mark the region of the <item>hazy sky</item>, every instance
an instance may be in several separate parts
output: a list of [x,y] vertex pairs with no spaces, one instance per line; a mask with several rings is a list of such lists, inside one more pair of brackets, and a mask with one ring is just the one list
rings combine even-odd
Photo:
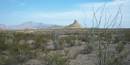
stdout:
[[[95,11],[98,8],[106,2],[107,2],[106,7],[104,11],[105,14],[105,11],[109,11],[110,12],[112,16],[111,19],[115,16],[118,9],[118,6],[116,2],[120,3],[118,4],[123,4],[122,9],[122,17],[123,15],[122,26],[120,27],[129,28],[130,28],[130,0],[0,0],[0,24],[4,24],[8,26],[20,24],[31,21],[38,23],[54,24],[61,25],[68,25],[72,23],[76,18],[80,24],[84,26],[84,21],[85,17],[83,11],[83,9],[86,15],[86,22],[85,22],[87,27],[92,27],[92,18],[93,18],[92,3],[94,6]],[[103,27],[105,19],[105,17],[102,19],[101,27]],[[119,24],[120,16],[119,16],[116,24]],[[97,14],[97,18],[101,15]],[[109,16],[109,14],[107,14],[107,19]],[[100,10],[99,13],[101,12]],[[106,15],[102,15],[104,16]]]

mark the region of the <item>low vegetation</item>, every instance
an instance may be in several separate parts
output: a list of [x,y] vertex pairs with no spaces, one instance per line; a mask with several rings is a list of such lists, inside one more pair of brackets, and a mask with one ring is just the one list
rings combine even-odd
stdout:
[[[0,65],[19,65],[23,65],[28,61],[31,59],[36,59],[41,62],[38,64],[45,65],[68,65],[73,61],[77,60],[79,57],[77,56],[86,55],[88,56],[95,53],[95,48],[97,53],[98,51],[99,53],[99,44],[97,43],[99,40],[100,37],[102,55],[102,57],[100,53],[97,54],[97,56],[102,58],[108,65],[122,65],[125,61],[129,53],[126,53],[122,54],[123,50],[125,49],[125,45],[128,45],[129,43],[129,33],[124,33],[118,37],[113,34],[109,34],[109,33],[106,34],[102,32],[98,34],[96,33],[86,33],[82,32],[74,33],[68,33],[56,35],[56,33],[46,34],[40,34],[35,32],[33,33],[21,33],[15,32],[5,33],[1,32],[0,35]],[[114,52],[110,52],[108,53],[110,57],[109,57],[109,61],[108,59],[104,59],[105,57],[107,58],[108,56],[105,56],[106,43],[111,43],[107,46],[114,45],[115,45],[114,48],[115,51]],[[94,36],[96,38],[91,38]],[[103,29],[99,30],[102,31],[102,30]],[[81,46],[82,49],[80,49]],[[78,49],[75,48],[80,48]],[[71,49],[75,49],[73,50]]]

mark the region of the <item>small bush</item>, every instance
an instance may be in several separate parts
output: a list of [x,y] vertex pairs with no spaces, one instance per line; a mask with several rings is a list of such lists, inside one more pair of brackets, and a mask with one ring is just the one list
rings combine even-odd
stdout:
[[114,43],[119,43],[120,41],[119,37],[115,36],[117,37],[114,37],[115,39]]
[[34,42],[35,48],[40,48],[40,47],[42,44],[47,45],[48,40],[43,38],[43,37],[39,35],[34,38],[35,44]]
[[122,44],[118,44],[115,48],[115,50],[119,53],[124,49],[124,45]]
[[12,65],[17,63],[11,63],[14,62],[13,59],[9,58],[6,57],[8,56],[0,56],[0,65]]
[[81,53],[86,54],[87,54],[91,53],[94,49],[91,43],[90,43],[86,45]]
[[45,51],[46,47],[43,43],[40,47],[42,50],[43,51]]
[[71,58],[72,59],[76,59],[78,57],[79,53],[77,52],[75,53],[74,54]]
[[31,46],[30,48],[29,43],[25,42],[22,43],[16,42],[11,45],[13,46],[10,46],[8,50],[9,50],[9,56],[18,63],[21,64],[22,64],[27,61],[27,60],[31,58],[35,58],[36,57],[36,53],[31,51]]
[[53,53],[51,54],[53,55],[45,54],[45,56],[40,58],[41,61],[43,65],[68,65],[70,62],[69,57],[67,56],[62,55],[61,52],[57,51],[55,52],[57,53]]
[[90,43],[90,38],[88,36],[84,37],[80,37],[82,36],[78,37],[78,40],[81,40],[83,42]]
[[69,53],[69,50],[64,50],[65,55],[66,57]]
[[29,53],[29,59],[35,59],[39,56],[38,55],[37,51],[32,51],[30,52]]
[[59,41],[60,40],[55,40],[53,41],[54,45],[54,49],[56,50],[60,50],[64,48],[64,45],[62,41],[61,40]]
[[72,40],[69,44],[70,48],[71,47],[75,46],[75,40]]
[[122,44],[126,45],[126,41],[122,41]]
[[80,42],[78,42],[78,45],[81,46],[83,44]]
[[0,34],[0,50],[6,50],[8,47],[6,43],[6,37],[4,35]]
[[112,55],[110,57],[110,61],[107,62],[108,65],[126,65],[124,64],[124,60],[128,55],[128,53],[124,53],[126,54],[118,55],[120,54]]

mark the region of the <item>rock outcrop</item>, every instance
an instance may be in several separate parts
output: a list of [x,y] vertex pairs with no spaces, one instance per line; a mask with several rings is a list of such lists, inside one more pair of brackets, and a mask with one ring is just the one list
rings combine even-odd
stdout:
[[79,24],[77,20],[74,20],[74,23],[64,28],[85,28]]

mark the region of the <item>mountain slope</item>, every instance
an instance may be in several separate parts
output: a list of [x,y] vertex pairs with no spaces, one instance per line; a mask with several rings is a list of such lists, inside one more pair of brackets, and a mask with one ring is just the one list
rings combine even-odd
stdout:
[[53,26],[55,25],[49,24],[37,23],[32,22],[30,21],[31,22],[26,22],[22,24],[18,25],[9,26],[9,29],[17,29],[15,30],[19,29],[17,30],[22,29],[51,29],[52,27],[55,28],[56,26],[56,28],[60,25]]
[[0,29],[8,29],[8,27],[6,25],[0,24]]

